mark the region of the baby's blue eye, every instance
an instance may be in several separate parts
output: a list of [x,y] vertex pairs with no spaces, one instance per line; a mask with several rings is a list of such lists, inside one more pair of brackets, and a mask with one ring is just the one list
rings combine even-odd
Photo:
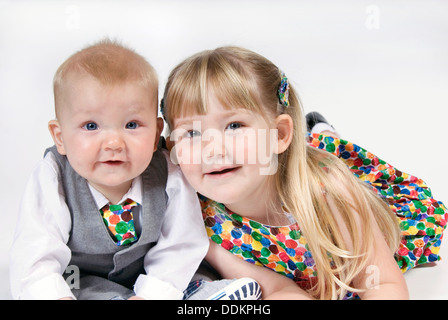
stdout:
[[126,129],[134,129],[138,128],[138,124],[134,121],[132,121],[126,124]]
[[90,123],[86,123],[83,127],[85,129],[90,131],[92,130],[96,130],[98,129],[98,125],[97,124],[93,122],[88,122]]
[[227,129],[234,130],[238,129],[242,127],[241,123],[235,122],[233,122],[229,124],[226,128]]

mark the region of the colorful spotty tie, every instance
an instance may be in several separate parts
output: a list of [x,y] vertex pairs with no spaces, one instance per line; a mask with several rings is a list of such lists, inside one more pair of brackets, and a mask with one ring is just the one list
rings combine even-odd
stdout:
[[118,246],[131,244],[139,238],[136,236],[132,211],[131,211],[133,207],[140,205],[134,201],[130,199],[128,199],[121,204],[123,205],[107,205],[100,210],[103,218],[106,225],[109,229],[115,239]]

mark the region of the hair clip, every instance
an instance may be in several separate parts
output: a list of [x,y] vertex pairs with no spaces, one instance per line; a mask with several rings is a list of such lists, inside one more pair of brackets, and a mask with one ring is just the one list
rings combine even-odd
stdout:
[[165,105],[163,97],[160,102],[160,111],[164,119],[165,119]]
[[278,96],[280,104],[281,104],[286,107],[289,107],[289,88],[290,88],[288,79],[285,74],[284,72],[280,71],[282,79],[278,90]]

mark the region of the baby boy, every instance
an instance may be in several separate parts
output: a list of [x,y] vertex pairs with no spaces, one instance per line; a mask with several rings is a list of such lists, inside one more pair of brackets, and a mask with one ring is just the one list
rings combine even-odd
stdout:
[[39,162],[27,185],[21,207],[11,254],[10,276],[12,294],[15,299],[181,299],[184,291],[207,251],[208,243],[196,194],[183,177],[179,168],[170,163],[168,154],[157,147],[163,127],[163,120],[157,117],[158,95],[158,79],[153,67],[141,56],[116,42],[105,40],[75,53],[60,66],[54,77],[54,91],[56,119],[49,122],[49,129],[55,145],[46,150],[44,159]]

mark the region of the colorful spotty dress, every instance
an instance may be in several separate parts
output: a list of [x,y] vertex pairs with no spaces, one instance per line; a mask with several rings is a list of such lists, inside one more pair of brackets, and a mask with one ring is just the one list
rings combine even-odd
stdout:
[[[416,177],[400,171],[366,150],[348,141],[323,135],[309,135],[308,140],[309,145],[330,152],[345,162],[351,171],[360,179],[371,185],[378,195],[386,201],[399,219],[402,232],[402,240],[400,246],[395,255],[396,260],[400,268],[404,272],[418,265],[440,260],[439,251],[444,229],[446,228],[448,212],[443,203],[432,198],[432,193],[425,183]],[[317,276],[314,261],[306,240],[300,232],[300,227],[294,222],[287,226],[270,226],[253,221],[228,210],[224,205],[200,196],[203,216],[208,236],[215,242],[234,254],[249,262],[269,268],[292,279],[302,288],[306,290],[312,287],[316,282]]]

